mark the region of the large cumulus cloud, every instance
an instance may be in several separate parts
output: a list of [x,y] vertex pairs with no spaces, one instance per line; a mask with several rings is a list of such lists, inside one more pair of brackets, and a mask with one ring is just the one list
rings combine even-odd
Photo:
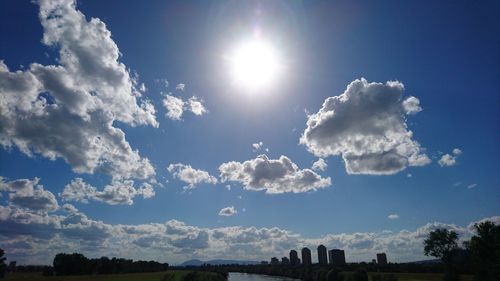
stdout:
[[5,148],[16,147],[26,155],[38,154],[51,159],[62,158],[78,173],[104,172],[116,178],[147,178],[156,173],[147,158],[142,158],[137,151],[132,149],[122,130],[113,125],[118,121],[132,126],[141,125],[158,126],[153,105],[146,100],[142,99],[135,78],[131,76],[123,63],[119,62],[119,50],[105,24],[97,18],[87,19],[75,6],[75,2],[70,0],[41,0],[40,4],[39,18],[44,30],[42,43],[50,47],[58,48],[59,52],[58,65],[44,65],[32,63],[26,71],[10,71],[4,61],[0,62],[0,144]]
[[430,159],[423,153],[419,143],[413,140],[413,132],[408,129],[405,115],[414,114],[422,110],[416,97],[402,98],[404,87],[402,83],[395,81],[390,81],[385,83],[370,83],[363,78],[350,83],[344,93],[338,96],[330,97],[325,100],[321,109],[308,117],[307,126],[299,142],[306,146],[308,150],[317,156],[324,157],[335,155],[341,155],[345,163],[346,171],[350,174],[388,175],[396,173],[410,166],[421,166],[430,163]]
[[331,185],[331,177],[323,178],[312,170],[308,169],[301,169],[286,156],[282,156],[278,159],[270,159],[265,155],[259,155],[254,159],[248,160],[241,163],[235,161],[224,163],[219,166],[220,176],[222,182],[230,181],[234,181],[242,183],[245,189],[252,190],[264,190],[268,193],[272,194],[289,192],[298,193],[317,190]]

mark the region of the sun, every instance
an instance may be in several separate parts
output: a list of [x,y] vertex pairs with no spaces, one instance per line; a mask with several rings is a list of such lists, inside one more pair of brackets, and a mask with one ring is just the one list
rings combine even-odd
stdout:
[[268,87],[277,79],[280,69],[279,57],[272,45],[262,40],[258,40],[254,39],[254,40],[244,42],[235,48],[229,59],[230,63],[230,70],[235,83],[250,90],[256,90]]

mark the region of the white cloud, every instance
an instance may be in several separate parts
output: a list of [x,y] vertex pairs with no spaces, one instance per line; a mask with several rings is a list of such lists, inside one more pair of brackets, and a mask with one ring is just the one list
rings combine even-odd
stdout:
[[399,215],[397,214],[392,214],[388,215],[388,218],[392,220],[398,219],[399,217]]
[[39,178],[35,178],[31,180],[27,179],[19,179],[11,181],[6,181],[6,179],[0,176],[0,191],[9,192],[9,202],[15,206],[31,210],[37,212],[49,212],[57,210],[59,208],[58,203],[54,195],[49,190],[45,190],[43,186],[39,184]]
[[207,111],[202,102],[204,102],[198,98],[194,96],[190,98],[189,99],[187,103],[187,109],[191,111],[194,114],[199,116],[204,114],[208,112]]
[[460,149],[456,148],[452,150],[452,155],[448,154],[446,154],[442,155],[442,156],[438,162],[438,164],[442,167],[444,167],[453,166],[457,164],[457,160],[458,156],[462,154],[462,152]]
[[185,89],[185,87],[186,85],[182,83],[176,85],[176,90],[179,91],[184,91]]
[[166,95],[164,100],[163,98],[163,104],[164,106],[167,110],[166,116],[169,118],[173,120],[180,120],[183,114],[184,110],[184,103],[181,98],[176,97],[171,95]]
[[327,167],[328,166],[327,163],[323,158],[319,158],[318,160],[313,163],[312,168],[313,170],[318,171],[325,171],[325,170]]
[[270,159],[265,155],[259,155],[254,159],[248,160],[242,163],[233,161],[221,164],[219,167],[221,182],[232,181],[241,182],[246,190],[264,190],[268,193],[272,194],[289,192],[298,193],[317,190],[331,185],[331,177],[323,178],[310,169],[301,169],[286,156],[282,156],[278,159]]
[[418,98],[411,96],[404,100],[402,104],[406,114],[415,114],[421,111],[422,111],[422,109],[419,104],[420,104],[420,102]]
[[40,9],[39,18],[44,30],[42,43],[50,47],[58,48],[59,52],[58,65],[43,65],[36,63],[31,64],[27,70],[10,71],[5,63],[0,61],[0,144],[5,148],[15,147],[28,156],[38,154],[53,160],[61,157],[78,173],[86,173],[103,172],[117,178],[147,178],[155,174],[154,169],[147,158],[142,158],[137,151],[132,149],[122,130],[113,125],[118,121],[132,126],[143,125],[159,126],[155,118],[155,109],[149,101],[142,99],[136,79],[130,75],[125,65],[119,61],[120,52],[105,24],[97,18],[91,18],[89,22],[82,13],[76,9],[74,1],[40,1]]
[[444,154],[440,159],[438,162],[441,167],[450,166],[454,166],[456,163],[456,157],[449,154]]
[[231,190],[231,186],[232,185],[228,184],[224,186],[226,187],[225,188],[229,191]]
[[[389,175],[403,170],[409,166],[422,166],[430,163],[429,157],[423,153],[419,143],[412,139],[414,134],[408,129],[404,114],[416,113],[416,108],[409,105],[415,105],[418,99],[410,97],[402,101],[404,87],[402,83],[395,81],[391,81],[384,83],[369,83],[364,79],[352,81],[342,95],[327,98],[318,112],[308,116],[307,126],[299,142],[306,146],[308,150],[318,157],[325,157],[335,155],[341,155],[344,161],[347,172],[353,174]],[[406,109],[404,105],[406,101]]]
[[237,214],[237,211],[234,206],[231,206],[223,208],[218,212],[219,216],[232,216]]
[[85,182],[84,182],[82,178],[76,178],[66,185],[63,191],[59,196],[65,201],[73,201],[87,203],[91,200],[98,201],[112,205],[124,204],[132,206],[134,197],[141,195],[145,198],[152,198],[155,194],[153,187],[147,183],[143,183],[139,189],[134,186],[134,181],[130,180],[113,180],[110,184],[106,185],[102,191],[98,191],[96,188]]
[[175,164],[170,164],[166,169],[172,174],[174,178],[178,179],[188,184],[188,185],[183,188],[187,189],[192,189],[196,187],[196,185],[203,183],[213,184],[217,184],[217,179],[206,171],[195,169],[188,165],[179,163]]
[[200,116],[208,112],[204,105],[202,100],[194,96],[193,96],[186,101],[182,100],[182,98],[171,95],[165,95],[163,102],[164,107],[167,109],[166,117],[172,120],[181,120],[182,116],[185,111],[191,111],[194,115]]
[[471,184],[467,186],[467,189],[471,189],[477,187],[478,184],[474,183],[475,184]]
[[252,149],[253,147],[254,151],[256,151],[260,150],[263,146],[263,142],[261,141],[259,142],[257,142],[252,144]]

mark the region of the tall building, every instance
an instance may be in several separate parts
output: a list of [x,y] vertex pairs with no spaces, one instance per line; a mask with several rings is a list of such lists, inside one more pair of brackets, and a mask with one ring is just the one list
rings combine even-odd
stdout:
[[337,249],[333,249],[329,251],[328,250],[329,260],[331,265],[339,266],[344,265],[346,264],[345,259],[345,254],[344,250]]
[[279,258],[273,257],[272,256],[270,264],[275,265],[280,263],[278,259]]
[[289,254],[290,258],[290,264],[293,265],[298,265],[300,264],[300,260],[299,260],[297,251],[293,250],[291,250]]
[[302,259],[302,264],[305,265],[310,265],[312,264],[311,253],[310,249],[307,248],[307,247],[303,247],[301,251]]
[[387,257],[385,253],[377,253],[377,264],[382,265],[386,265],[387,263]]
[[288,257],[282,257],[281,262],[283,264],[290,264],[290,261]]
[[318,257],[318,263],[321,265],[326,265],[328,263],[327,256],[327,249],[324,245],[320,245],[317,247]]

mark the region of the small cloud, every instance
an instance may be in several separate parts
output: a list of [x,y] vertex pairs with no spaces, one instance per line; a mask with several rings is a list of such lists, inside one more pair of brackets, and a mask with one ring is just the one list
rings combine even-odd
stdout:
[[455,187],[459,187],[458,186],[462,185],[462,182],[456,182],[452,185]]
[[176,91],[184,91],[185,89],[185,87],[186,85],[182,83],[178,83],[180,84],[177,84],[176,89],[175,87]]
[[240,195],[238,196],[236,197],[241,200],[243,198],[242,195]]
[[438,162],[438,164],[442,167],[444,167],[453,166],[457,164],[457,157],[462,154],[462,151],[458,148],[456,148],[452,150],[452,154],[446,154],[442,155],[442,156]]
[[223,208],[219,211],[219,216],[232,216],[236,214],[237,214],[237,210],[233,207],[235,206],[231,206]]
[[193,96],[186,102],[187,106],[187,109],[191,111],[194,114],[199,116],[205,114],[203,113],[207,113],[207,110],[203,104],[203,100],[200,99],[194,96]]
[[406,177],[407,176],[409,178],[413,177],[412,176],[412,174],[411,173],[407,173]]
[[182,117],[185,111],[191,111],[194,115],[200,116],[208,112],[208,111],[203,104],[203,100],[202,100],[195,96],[193,96],[186,101],[179,97],[174,96],[168,93],[163,100],[163,105],[167,110],[166,117],[170,118],[168,119],[179,121]]
[[408,115],[415,114],[421,111],[422,111],[422,107],[420,107],[420,103],[419,99],[413,96],[411,96],[409,97],[403,101],[402,105],[404,109]]
[[441,167],[445,167],[454,166],[456,163],[456,157],[449,154],[444,154],[438,162],[438,163]]
[[228,190],[231,190],[231,186],[232,185],[228,184],[226,186],[225,184],[225,188]]
[[399,218],[399,215],[397,214],[390,214],[389,216],[388,214],[388,219],[394,220]]
[[178,163],[176,164],[170,164],[167,168],[168,172],[170,172],[174,178],[184,182],[184,183],[189,184],[183,188],[185,189],[193,189],[199,184],[205,183],[210,184],[217,184],[217,179],[204,170],[195,169],[188,165]]
[[242,208],[242,212],[246,212],[246,208]]
[[260,142],[254,143],[253,142],[252,146],[255,152],[256,151],[257,151],[261,149],[263,145],[263,143],[261,140]]
[[325,171],[325,170],[327,167],[328,166],[326,162],[323,158],[319,158],[318,160],[313,163],[312,168],[313,170],[318,171]]
[[467,189],[471,189],[477,187],[477,184],[475,183],[473,184],[471,184],[467,186]]
[[166,95],[164,101],[163,99],[163,104],[164,106],[167,110],[166,117],[167,117],[172,120],[181,120],[184,110],[184,103],[181,98],[176,97],[171,95]]

